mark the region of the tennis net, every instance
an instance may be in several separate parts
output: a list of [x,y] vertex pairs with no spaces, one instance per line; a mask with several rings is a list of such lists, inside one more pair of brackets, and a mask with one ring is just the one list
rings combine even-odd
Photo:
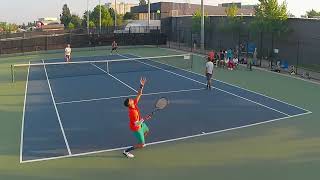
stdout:
[[178,68],[183,69],[191,70],[193,65],[193,54],[182,54],[178,55],[159,56],[149,57],[123,56],[122,55],[123,59],[116,59],[108,60],[106,56],[106,60],[90,60],[89,56],[87,61],[63,62],[57,62],[43,61],[35,63],[23,64],[15,64],[11,66],[12,78],[13,83],[18,80],[25,80],[28,68],[30,68],[31,73],[33,74],[29,76],[29,80],[38,79],[46,79],[46,73],[49,79],[82,76],[109,74],[136,72],[151,71],[163,70],[164,69],[169,70],[173,70]]

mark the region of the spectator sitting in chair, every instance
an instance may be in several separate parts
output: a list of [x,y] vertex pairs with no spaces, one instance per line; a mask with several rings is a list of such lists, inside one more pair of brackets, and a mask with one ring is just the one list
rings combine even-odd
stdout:
[[233,60],[235,68],[237,68],[238,64],[239,64],[239,61],[237,56],[235,56]]
[[227,58],[225,58],[224,65],[224,67],[228,67],[229,61],[229,59]]
[[220,56],[218,64],[221,68],[222,67],[224,63],[225,55],[223,50],[220,50]]
[[251,58],[247,58],[247,68],[251,71],[252,71],[253,59]]
[[229,58],[229,60],[227,64],[228,64],[228,68],[229,70],[233,70],[235,66],[235,65],[232,58]]
[[217,66],[217,63],[215,57],[216,52],[215,54],[214,50],[210,51],[208,54],[208,58],[207,56],[208,60],[209,61],[213,62],[214,65]]
[[274,71],[280,73],[281,69],[281,62],[279,61],[277,61]]
[[233,57],[233,51],[230,47],[227,51],[227,59],[231,60]]
[[224,61],[223,64],[224,62],[224,67],[227,67],[229,62],[229,58],[227,56],[227,50],[225,53]]
[[292,64],[290,67],[290,71],[289,72],[291,75],[295,75],[296,74],[295,69],[295,68]]
[[240,57],[239,62],[241,64],[245,64],[245,57],[243,56],[244,57]]

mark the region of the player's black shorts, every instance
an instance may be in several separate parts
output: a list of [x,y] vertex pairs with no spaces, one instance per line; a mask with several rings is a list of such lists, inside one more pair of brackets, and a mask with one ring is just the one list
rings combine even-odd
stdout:
[[212,78],[212,74],[208,73],[206,73],[207,80],[210,80]]
[[112,50],[117,50],[117,47],[112,47]]

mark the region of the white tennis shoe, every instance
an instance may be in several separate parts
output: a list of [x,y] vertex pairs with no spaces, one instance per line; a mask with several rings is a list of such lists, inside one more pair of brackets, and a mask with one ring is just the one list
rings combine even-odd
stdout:
[[134,155],[129,152],[123,151],[123,154],[128,158],[134,158]]

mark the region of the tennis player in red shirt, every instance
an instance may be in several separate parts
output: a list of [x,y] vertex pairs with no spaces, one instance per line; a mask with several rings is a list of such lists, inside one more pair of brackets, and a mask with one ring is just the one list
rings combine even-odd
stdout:
[[207,57],[209,61],[213,62],[214,65],[217,65],[217,63],[215,59],[215,53],[213,49],[212,52],[211,50],[208,54],[208,57]]
[[209,60],[213,62],[214,60],[215,52],[213,50],[209,52],[208,55]]
[[140,115],[140,111],[138,107],[138,103],[142,94],[143,89],[146,82],[146,78],[141,78],[140,81],[140,88],[137,95],[135,99],[127,98],[124,102],[124,106],[128,107],[128,111],[129,119],[130,119],[129,126],[134,135],[137,139],[139,143],[127,149],[123,152],[124,155],[129,158],[133,158],[135,156],[129,152],[136,149],[143,148],[145,145],[145,138],[147,135],[149,131],[149,129],[147,125],[141,120],[147,120],[151,118],[149,115],[143,118]]

